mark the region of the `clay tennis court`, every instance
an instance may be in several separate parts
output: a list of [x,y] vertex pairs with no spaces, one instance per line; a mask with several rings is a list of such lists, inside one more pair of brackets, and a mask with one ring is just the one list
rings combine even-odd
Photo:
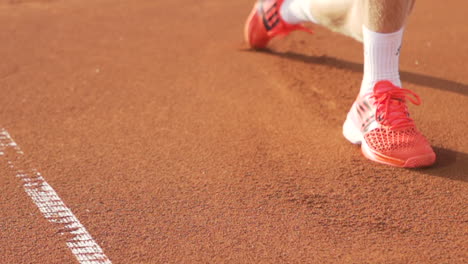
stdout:
[[468,241],[468,73],[468,32],[465,0],[418,1],[406,31],[401,67],[404,86],[420,95],[424,103],[418,107],[410,106],[413,118],[434,147],[438,160],[432,168],[410,170],[395,168],[370,162],[362,156],[359,147],[349,144],[340,132],[342,124],[359,88],[362,75],[362,45],[315,25],[313,36],[300,32],[273,42],[269,51],[253,52],[243,43],[243,24],[254,0],[222,1],[12,0],[0,0],[0,263],[146,263],[467,263]]

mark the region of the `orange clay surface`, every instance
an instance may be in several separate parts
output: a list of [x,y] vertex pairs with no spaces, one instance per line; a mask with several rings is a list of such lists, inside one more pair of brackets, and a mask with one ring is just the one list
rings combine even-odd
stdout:
[[[401,65],[403,85],[421,95],[423,106],[410,108],[418,126],[434,146],[439,161],[431,168],[413,170],[399,169],[370,162],[362,156],[359,148],[347,142],[341,134],[341,126],[358,90],[362,73],[362,45],[352,40],[316,26],[314,36],[299,32],[271,43],[269,52],[252,52],[243,43],[243,24],[254,2],[248,0],[230,1],[208,0],[191,1],[97,0],[0,0],[0,128],[5,128],[114,263],[467,263],[468,232],[468,73],[468,32],[465,1],[419,1],[407,27]],[[0,263],[77,263],[54,225],[48,222],[26,194],[19,180],[0,155]]]

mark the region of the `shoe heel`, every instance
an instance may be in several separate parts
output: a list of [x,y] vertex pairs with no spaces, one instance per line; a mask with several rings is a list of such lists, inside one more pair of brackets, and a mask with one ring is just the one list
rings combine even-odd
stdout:
[[359,129],[357,128],[356,127],[350,119],[349,116],[344,123],[343,128],[343,134],[345,138],[349,141],[354,144],[361,144],[362,142],[362,135]]

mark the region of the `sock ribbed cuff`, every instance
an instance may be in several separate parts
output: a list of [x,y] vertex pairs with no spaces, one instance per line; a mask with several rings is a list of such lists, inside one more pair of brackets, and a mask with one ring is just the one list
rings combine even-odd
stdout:
[[399,73],[399,58],[404,28],[403,28],[396,32],[390,33],[380,33],[369,30],[366,26],[363,26],[364,61],[364,73],[363,82],[361,88],[361,93],[371,92],[376,82],[383,80],[390,80],[394,85],[401,86],[401,83]]

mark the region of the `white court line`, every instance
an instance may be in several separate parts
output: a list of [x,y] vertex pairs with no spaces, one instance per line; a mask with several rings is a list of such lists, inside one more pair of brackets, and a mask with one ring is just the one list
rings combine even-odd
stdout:
[[57,194],[36,169],[29,166],[27,161],[24,157],[24,153],[14,141],[5,129],[0,128],[0,160],[5,159],[9,168],[15,172],[17,177],[21,179],[26,192],[48,221],[57,225],[59,234],[64,235],[68,238],[66,244],[77,259],[80,264],[110,264],[111,262],[78,219],[64,203]]

